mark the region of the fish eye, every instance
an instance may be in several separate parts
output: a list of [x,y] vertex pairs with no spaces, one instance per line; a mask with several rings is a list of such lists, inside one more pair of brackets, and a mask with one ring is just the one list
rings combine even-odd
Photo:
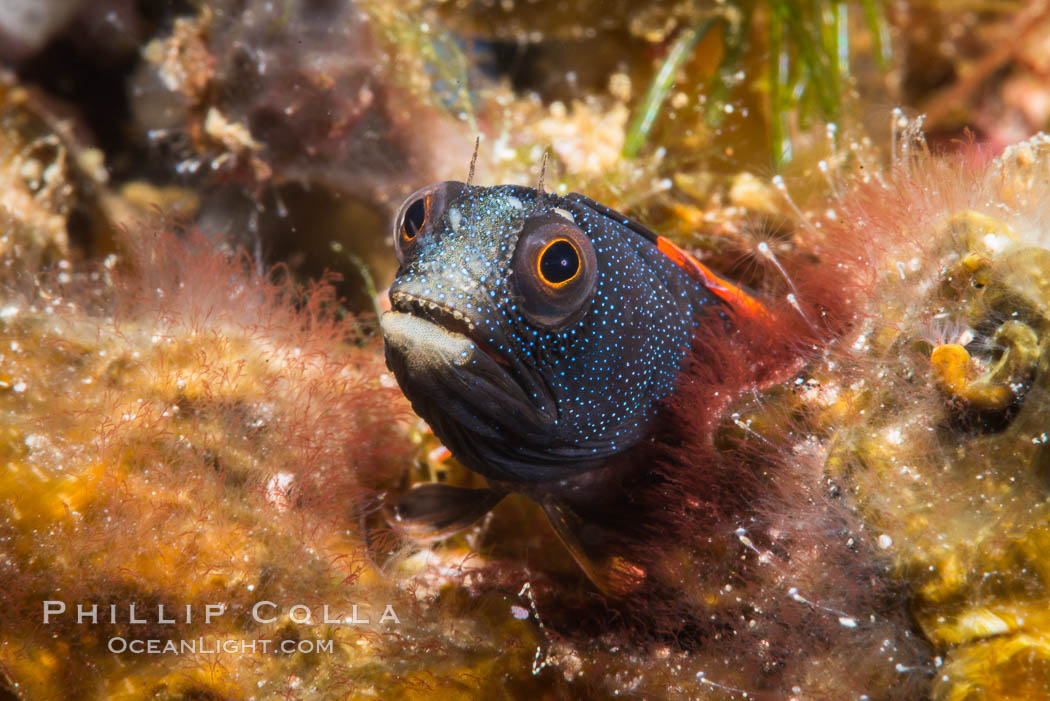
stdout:
[[424,227],[426,221],[427,209],[427,202],[429,195],[415,199],[411,202],[406,209],[401,226],[401,237],[407,241],[412,241]]
[[465,186],[461,183],[449,181],[426,186],[409,196],[401,207],[395,220],[394,237],[395,249],[399,263],[403,263],[426,234],[444,214],[447,203],[454,201],[462,192]]
[[541,279],[553,286],[565,285],[579,274],[581,264],[579,254],[574,245],[568,239],[557,239],[547,244],[539,254],[538,265],[538,273]]
[[396,220],[394,236],[395,249],[399,263],[404,263],[405,259],[410,253],[428,225],[433,213],[435,201],[435,186],[429,186],[411,195],[402,206]]
[[513,276],[519,297],[520,307],[529,321],[538,326],[549,329],[562,328],[578,318],[587,308],[596,277],[596,258],[594,248],[586,234],[565,217],[558,214],[547,214],[529,218],[523,227],[512,261]]

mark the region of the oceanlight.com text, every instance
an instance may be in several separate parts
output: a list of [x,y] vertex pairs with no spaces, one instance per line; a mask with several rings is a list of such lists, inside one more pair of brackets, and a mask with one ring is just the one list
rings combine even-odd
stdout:
[[127,639],[123,637],[114,637],[109,639],[107,646],[110,652],[118,654],[151,654],[202,655],[223,653],[228,655],[259,654],[332,653],[334,649],[334,640],[272,640],[268,639],[248,640],[219,640],[199,638],[193,640]]

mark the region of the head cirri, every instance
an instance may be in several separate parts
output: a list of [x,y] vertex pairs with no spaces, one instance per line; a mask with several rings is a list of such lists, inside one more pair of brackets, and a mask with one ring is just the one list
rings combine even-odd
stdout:
[[581,195],[556,196],[521,186],[481,187],[448,181],[419,190],[404,203],[394,229],[400,267],[390,291],[392,310],[382,317],[387,362],[414,408],[462,464],[494,481],[533,487],[599,468],[612,456],[636,444],[645,435],[657,413],[659,402],[673,391],[699,320],[706,314],[724,314],[723,298],[674,255],[682,252],[621,215]]

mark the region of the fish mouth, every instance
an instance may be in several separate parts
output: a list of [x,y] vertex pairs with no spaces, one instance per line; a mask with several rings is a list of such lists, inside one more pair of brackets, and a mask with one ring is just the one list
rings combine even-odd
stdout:
[[489,478],[514,483],[545,481],[592,469],[606,457],[587,446],[582,447],[559,433],[557,401],[542,377],[535,377],[512,357],[504,357],[478,338],[479,332],[466,319],[441,304],[403,293],[391,295],[393,309],[382,316],[380,323],[386,350],[386,361],[416,413],[426,421],[442,441],[465,466]]
[[476,325],[459,312],[443,304],[405,292],[393,292],[391,296],[392,311],[399,313],[408,314],[436,325],[451,333],[467,338],[484,354],[497,364],[509,369],[512,364],[477,332]]
[[391,294],[392,310],[381,317],[381,328],[386,347],[387,364],[394,372],[405,394],[414,401],[413,395],[419,395],[422,403],[438,399],[461,409],[474,419],[483,418],[487,424],[505,429],[519,422],[536,427],[546,425],[557,414],[549,391],[516,362],[498,351],[491,342],[484,339],[474,323],[461,313],[435,301],[409,293],[397,291]]
[[530,390],[506,364],[499,362],[471,337],[459,332],[462,326],[447,323],[447,311],[425,305],[427,317],[412,312],[418,308],[416,302],[403,301],[381,317],[381,327],[386,349],[387,364],[413,408],[431,427],[438,436],[467,467],[489,477],[506,477],[499,470],[500,463],[521,441],[530,445],[548,434],[554,418],[553,403],[546,395]]

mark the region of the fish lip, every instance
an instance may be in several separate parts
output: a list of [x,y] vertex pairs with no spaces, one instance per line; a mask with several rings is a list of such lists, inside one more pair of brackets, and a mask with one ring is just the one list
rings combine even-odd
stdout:
[[398,291],[391,293],[391,307],[393,311],[418,317],[435,324],[450,332],[463,336],[471,341],[483,353],[499,365],[509,370],[511,363],[476,332],[476,326],[448,306],[427,298],[407,292]]
[[[454,400],[440,408],[438,412],[449,412],[452,405],[469,411],[458,411],[458,423],[488,422],[489,426],[499,425],[505,430],[512,426],[529,425],[539,430],[554,418],[547,402],[552,401],[547,395],[537,392],[510,367],[496,363],[483,353],[473,339],[432,319],[413,313],[411,308],[402,307],[385,313],[380,321],[386,349],[387,365],[393,372],[418,413],[429,420],[428,412],[417,407],[415,403],[430,404],[446,390],[451,389],[455,394]],[[406,387],[403,380],[407,377],[415,377],[417,381]]]

